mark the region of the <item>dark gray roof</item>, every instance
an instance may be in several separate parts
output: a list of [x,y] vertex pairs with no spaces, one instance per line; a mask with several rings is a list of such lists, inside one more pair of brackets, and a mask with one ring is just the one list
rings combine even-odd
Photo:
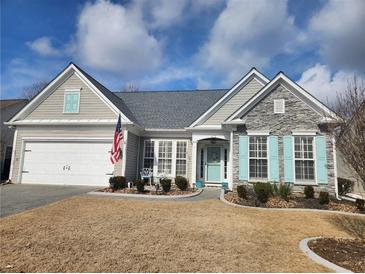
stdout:
[[122,99],[132,113],[139,125],[145,128],[162,128],[175,129],[187,127],[197,119],[227,92],[227,90],[219,89],[221,90],[212,90],[176,91],[170,91],[130,92],[116,92],[115,95]]

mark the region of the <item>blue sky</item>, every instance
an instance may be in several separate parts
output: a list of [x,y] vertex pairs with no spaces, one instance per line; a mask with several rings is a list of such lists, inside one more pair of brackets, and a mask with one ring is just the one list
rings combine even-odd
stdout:
[[140,90],[229,88],[254,65],[271,79],[278,71],[283,71],[313,94],[324,101],[345,89],[347,82],[355,73],[363,78],[365,69],[365,0],[333,1],[301,0],[236,0],[137,0],[127,1],[1,0],[1,98],[14,98],[21,97],[24,89],[39,81],[49,81],[72,60],[113,91],[119,91],[131,83]]

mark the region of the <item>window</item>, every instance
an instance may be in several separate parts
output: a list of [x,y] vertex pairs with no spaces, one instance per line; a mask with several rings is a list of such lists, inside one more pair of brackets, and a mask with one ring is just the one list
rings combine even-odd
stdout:
[[228,151],[225,147],[224,152],[224,179],[227,179],[227,174],[228,164],[227,166],[228,160]]
[[314,166],[313,140],[313,137],[305,136],[307,137],[295,137],[295,149],[294,147],[295,153],[295,174],[296,180],[301,181],[312,181],[315,179]]
[[186,176],[186,171],[187,153],[187,145],[186,141],[177,141],[176,146],[176,176]]
[[285,113],[285,100],[283,99],[274,99],[274,113]]
[[161,173],[167,175],[172,175],[172,141],[159,141],[158,152],[158,173]]
[[153,170],[154,160],[154,141],[146,140],[144,143],[144,168],[148,168],[152,170]]
[[268,170],[267,166],[268,162],[267,157],[267,137],[261,136],[251,136],[253,137],[249,137],[249,172],[250,180],[258,179],[259,180],[266,180],[267,178]]
[[204,149],[202,148],[200,152],[200,178],[203,178],[204,176]]
[[65,91],[64,96],[64,113],[79,113],[80,94],[80,92],[78,91]]

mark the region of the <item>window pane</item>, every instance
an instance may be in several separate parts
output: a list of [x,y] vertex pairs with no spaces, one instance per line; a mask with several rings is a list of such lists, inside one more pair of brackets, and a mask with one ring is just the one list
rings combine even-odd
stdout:
[[295,161],[295,165],[296,179],[299,180],[314,180],[314,161],[312,160],[297,160]]
[[250,146],[250,150],[249,157],[250,157],[249,168],[250,178],[263,179],[267,179],[267,137],[263,136],[251,136],[249,139]]
[[186,176],[186,160],[176,160],[176,176]]
[[176,176],[186,176],[186,167],[187,147],[187,143],[184,141],[177,141],[176,146]]

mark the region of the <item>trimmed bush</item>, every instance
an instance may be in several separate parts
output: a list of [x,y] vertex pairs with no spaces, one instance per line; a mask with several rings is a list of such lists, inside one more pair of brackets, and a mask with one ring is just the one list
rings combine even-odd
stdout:
[[160,183],[164,192],[166,193],[170,191],[171,189],[171,181],[173,180],[165,178],[163,179],[162,180],[161,178]]
[[304,189],[304,194],[306,199],[310,199],[314,198],[314,188],[311,186],[305,186]]
[[273,194],[273,186],[269,183],[258,182],[253,184],[255,194],[256,194],[258,199],[261,203],[265,203],[267,202],[269,197]]
[[138,192],[144,192],[145,182],[144,180],[138,179],[134,181],[134,185],[136,186]]
[[289,201],[290,196],[292,192],[292,187],[290,183],[283,183],[279,185],[279,193],[280,197],[286,201]]
[[188,186],[188,182],[186,178],[181,176],[176,176],[175,181],[175,183],[178,188],[183,191],[187,190]]
[[114,189],[112,190],[122,189],[127,187],[127,182],[125,177],[123,176],[112,176],[114,177],[110,177],[109,180],[110,188]]
[[355,202],[358,210],[363,211],[365,208],[365,200],[363,199],[356,199],[356,200]]
[[321,191],[320,193],[319,191],[319,203],[323,205],[324,204],[328,204],[329,202],[329,193],[325,191]]
[[247,189],[245,185],[238,185],[237,188],[237,193],[240,198],[245,199],[247,198]]
[[278,183],[275,182],[273,185],[273,194],[276,195],[276,196],[280,194],[279,192]]
[[352,191],[353,190],[354,182],[350,180],[343,178],[338,177],[337,179],[338,181],[338,191],[340,195],[344,195]]

